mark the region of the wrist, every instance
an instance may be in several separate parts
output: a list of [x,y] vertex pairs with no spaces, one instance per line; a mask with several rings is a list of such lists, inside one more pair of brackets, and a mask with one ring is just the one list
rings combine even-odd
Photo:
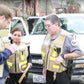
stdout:
[[61,54],[61,56],[64,60],[64,54]]

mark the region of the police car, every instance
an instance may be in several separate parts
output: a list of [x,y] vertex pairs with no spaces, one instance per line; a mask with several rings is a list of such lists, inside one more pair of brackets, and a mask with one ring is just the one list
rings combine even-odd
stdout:
[[[10,26],[9,35],[8,35],[10,38],[11,34],[11,28],[12,28],[11,26],[14,25],[14,21],[15,21],[17,25],[18,23],[17,19],[18,21],[19,19],[19,22],[23,25],[24,35],[25,36],[26,36],[27,33],[28,37],[25,37],[27,39],[25,39],[26,41],[29,40],[30,42],[30,51],[32,59],[32,61],[33,65],[31,69],[29,69],[26,79],[26,84],[29,83],[46,83],[46,79],[42,74],[43,65],[42,65],[43,63],[41,59],[41,46],[45,37],[45,36],[47,33],[46,29],[45,28],[45,17],[47,16],[42,16],[44,17],[40,17],[34,18],[33,16],[33,19],[28,17],[27,20],[28,25],[29,23],[28,27],[26,25],[24,20],[17,17],[12,20],[15,20],[11,22]],[[84,50],[84,45],[83,47],[84,41],[84,14],[58,14],[57,16],[60,18],[61,24],[60,24],[62,29],[67,33],[72,33],[77,35],[77,39],[79,42],[82,50]],[[84,83],[83,79],[84,77],[84,59],[83,57],[81,58],[74,59],[72,63],[73,67],[71,67],[72,72],[71,75],[71,81],[72,79],[71,83],[73,84],[73,83],[77,84],[77,83],[79,84]],[[31,19],[32,23],[33,24],[30,24],[34,26],[30,26],[29,19],[30,21]],[[33,23],[32,19],[33,20],[35,20],[35,22]],[[28,30],[26,29],[28,28]],[[22,38],[24,39],[24,37]]]

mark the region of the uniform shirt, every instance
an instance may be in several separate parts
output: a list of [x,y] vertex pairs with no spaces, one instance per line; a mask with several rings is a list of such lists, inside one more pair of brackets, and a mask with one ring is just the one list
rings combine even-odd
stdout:
[[62,31],[62,29],[60,29],[60,30],[54,39],[53,37],[52,39],[52,35],[51,37],[51,41],[55,40],[58,36],[59,38],[59,36]]
[[78,41],[77,43],[76,36],[74,35],[69,35],[67,36],[66,37],[64,43],[63,50],[63,54],[71,53],[75,52],[73,53],[83,54],[83,52],[80,47]]
[[[76,40],[76,36],[72,34],[68,35],[67,35],[64,42],[63,50],[63,54],[72,53],[72,52],[80,54],[84,54],[84,53],[81,49],[78,42]],[[62,29],[60,29],[60,30],[56,36],[57,37],[53,38],[51,36],[51,41],[52,41],[59,37],[59,36],[62,31]]]

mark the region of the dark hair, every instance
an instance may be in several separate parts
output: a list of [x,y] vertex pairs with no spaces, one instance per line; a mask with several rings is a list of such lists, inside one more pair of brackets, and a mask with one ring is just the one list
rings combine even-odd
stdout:
[[[13,34],[15,31],[21,31],[22,36],[23,34],[23,30],[22,29],[17,27],[18,28],[14,28],[11,33]],[[13,43],[13,39],[11,38],[9,38],[11,45]]]
[[21,31],[22,36],[23,34],[23,30],[22,29],[17,27],[18,28],[14,28],[11,33],[13,34],[15,31]]
[[57,21],[59,26],[60,26],[60,20],[56,14],[49,14],[51,15],[47,15],[47,18],[46,16],[45,20],[50,20],[54,25]]

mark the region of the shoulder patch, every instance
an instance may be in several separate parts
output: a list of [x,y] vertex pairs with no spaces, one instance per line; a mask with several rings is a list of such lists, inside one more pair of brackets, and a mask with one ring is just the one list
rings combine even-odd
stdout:
[[72,40],[71,43],[72,46],[76,46],[77,45],[77,41],[76,40]]

